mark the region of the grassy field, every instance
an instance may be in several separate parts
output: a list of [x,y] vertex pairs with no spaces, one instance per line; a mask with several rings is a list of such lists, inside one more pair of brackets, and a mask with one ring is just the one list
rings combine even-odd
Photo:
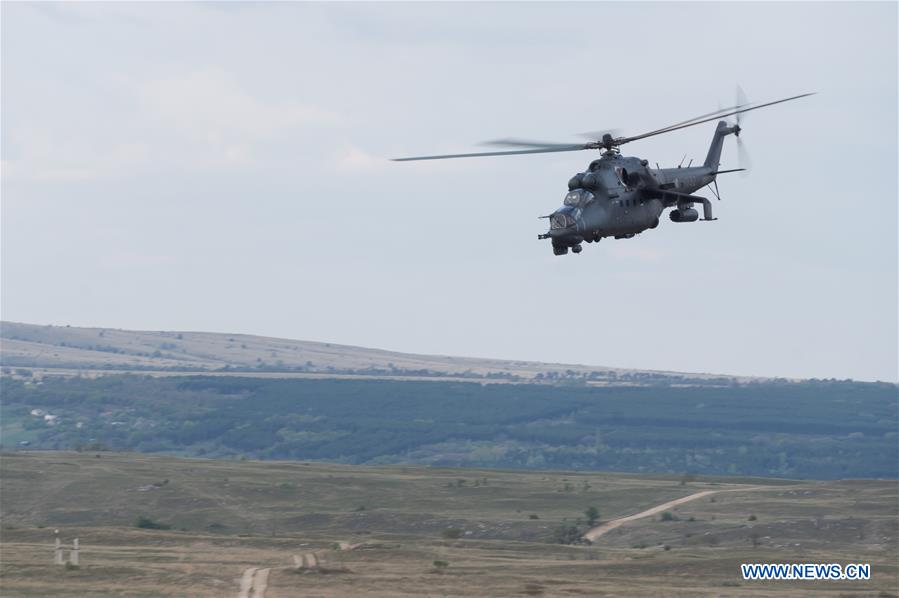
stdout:
[[[358,467],[318,463],[192,460],[131,454],[42,452],[6,454],[2,456],[0,589],[4,596],[236,596],[242,572],[251,566],[270,569],[266,596],[428,595],[667,596],[805,595],[894,596],[899,588],[899,552],[897,548],[897,485],[895,481],[807,482],[762,479],[706,478],[690,481],[678,477],[402,467]],[[739,574],[740,562],[871,562],[873,579],[866,582],[747,582]],[[588,506],[598,507],[602,521],[633,514],[667,501],[707,490],[718,492],[673,508],[670,517],[648,517],[618,527],[591,545],[565,546],[551,541],[557,527],[574,524]],[[77,536],[82,544],[80,568],[68,569],[51,564],[54,527],[66,542]],[[312,552],[320,559],[320,570],[297,572],[292,557]],[[136,518],[146,517],[171,529],[136,529]],[[358,546],[352,550],[339,550],[340,542]]]

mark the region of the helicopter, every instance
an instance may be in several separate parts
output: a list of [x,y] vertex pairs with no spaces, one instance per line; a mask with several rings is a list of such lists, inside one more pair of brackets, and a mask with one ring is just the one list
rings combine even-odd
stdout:
[[[665,209],[674,208],[668,216],[675,223],[695,222],[700,219],[695,204],[702,204],[702,221],[714,221],[710,199],[693,194],[706,185],[720,201],[716,178],[720,174],[744,171],[748,168],[719,169],[724,139],[730,135],[736,136],[741,162],[744,152],[740,138],[742,113],[814,95],[806,93],[762,104],[749,104],[738,87],[736,105],[634,136],[615,136],[612,131],[585,134],[593,141],[578,144],[541,142],[509,139],[491,141],[484,144],[518,149],[500,151],[393,158],[394,162],[595,150],[601,151],[600,157],[590,162],[586,170],[575,174],[568,182],[568,189],[563,199],[563,205],[547,216],[540,216],[549,220],[549,231],[538,235],[539,240],[550,239],[555,256],[582,252],[582,242],[597,243],[603,238],[630,239],[646,230],[656,228]],[[681,164],[674,168],[650,168],[648,160],[630,156],[622,156],[619,148],[624,144],[708,122],[719,119],[707,155],[702,165],[692,166],[692,161],[685,167]],[[723,119],[730,116],[736,116],[733,124]]]

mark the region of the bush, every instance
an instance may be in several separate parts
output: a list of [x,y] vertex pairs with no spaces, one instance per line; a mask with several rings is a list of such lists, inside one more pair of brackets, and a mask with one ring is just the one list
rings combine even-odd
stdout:
[[751,514],[748,519],[750,521],[756,521],[757,519],[757,517],[753,514]]
[[459,539],[462,535],[462,530],[456,528],[450,527],[444,529],[441,533],[442,537],[446,539]]
[[587,524],[592,527],[596,524],[600,516],[598,509],[594,506],[590,506],[585,512],[585,515],[587,520]]
[[444,569],[448,567],[449,565],[450,564],[446,561],[438,560],[434,560],[433,562],[433,566],[437,569]]
[[167,530],[172,529],[170,525],[161,523],[154,520],[145,516],[141,516],[137,518],[135,523],[135,527],[143,529]]
[[581,532],[576,526],[568,525],[562,525],[554,530],[553,537],[553,542],[561,544],[571,544],[580,543],[581,539]]
[[678,521],[680,519],[675,515],[670,512],[666,511],[662,513],[661,517],[661,521],[666,522],[674,521]]
[[536,514],[530,514],[529,517],[529,519],[534,520],[538,520],[539,518],[540,517]]

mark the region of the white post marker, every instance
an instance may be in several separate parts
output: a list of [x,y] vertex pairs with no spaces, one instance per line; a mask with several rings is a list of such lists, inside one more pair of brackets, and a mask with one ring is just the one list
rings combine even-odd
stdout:
[[54,529],[55,537],[54,564],[59,565],[64,565],[63,556],[63,550],[61,545],[61,541],[59,537],[59,529]]
[[72,565],[77,566],[79,565],[79,541],[76,537],[73,542],[73,548],[70,552],[70,556],[69,561]]

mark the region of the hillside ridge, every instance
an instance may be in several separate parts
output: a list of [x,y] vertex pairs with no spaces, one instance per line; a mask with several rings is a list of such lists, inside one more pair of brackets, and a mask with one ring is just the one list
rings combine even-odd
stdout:
[[332,343],[252,335],[188,331],[144,331],[109,328],[44,325],[2,321],[0,325],[0,361],[7,368],[40,368],[45,370],[180,372],[252,372],[277,374],[405,376],[464,378],[482,378],[520,382],[569,377],[587,377],[596,384],[629,384],[650,379],[670,382],[685,379],[736,381],[763,380],[767,378],[631,369],[588,365],[410,353]]

